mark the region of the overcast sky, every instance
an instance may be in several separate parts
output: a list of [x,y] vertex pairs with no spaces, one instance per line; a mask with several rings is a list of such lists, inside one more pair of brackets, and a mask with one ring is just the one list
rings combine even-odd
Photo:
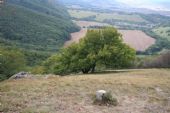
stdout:
[[117,0],[117,1],[127,4],[131,6],[141,7],[146,8],[152,8],[155,9],[153,8],[157,9],[155,8],[161,9],[165,9],[170,10],[170,0]]
[[168,3],[169,2],[170,4],[170,0],[116,0],[124,3],[126,3],[131,4],[129,3],[136,4],[146,4],[150,3],[153,4],[157,4]]

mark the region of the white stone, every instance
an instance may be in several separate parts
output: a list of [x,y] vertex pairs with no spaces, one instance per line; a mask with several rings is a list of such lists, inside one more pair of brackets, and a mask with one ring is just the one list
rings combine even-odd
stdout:
[[97,91],[96,92],[96,98],[98,101],[102,101],[102,97],[106,94],[106,91],[104,90],[99,90]]

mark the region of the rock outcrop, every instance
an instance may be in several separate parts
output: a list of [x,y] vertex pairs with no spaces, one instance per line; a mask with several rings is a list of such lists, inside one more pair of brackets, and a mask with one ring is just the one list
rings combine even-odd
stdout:
[[28,78],[32,78],[32,77],[31,73],[27,72],[20,72],[16,74],[9,78],[12,79],[19,79]]

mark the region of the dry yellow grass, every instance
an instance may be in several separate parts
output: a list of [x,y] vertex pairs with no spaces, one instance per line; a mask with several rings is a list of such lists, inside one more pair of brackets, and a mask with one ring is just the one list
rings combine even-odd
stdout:
[[[71,113],[170,113],[170,70],[166,69],[150,69],[148,70],[138,70],[127,72],[118,73],[96,74],[83,75],[62,77],[53,77],[46,79],[45,77],[41,77],[32,79],[12,80],[5,81],[0,83],[0,112],[9,113]],[[95,93],[95,90],[103,89],[107,91],[111,91],[114,96],[118,98],[119,102],[119,105],[115,107],[113,106],[98,106],[93,104],[93,100],[92,98]]]

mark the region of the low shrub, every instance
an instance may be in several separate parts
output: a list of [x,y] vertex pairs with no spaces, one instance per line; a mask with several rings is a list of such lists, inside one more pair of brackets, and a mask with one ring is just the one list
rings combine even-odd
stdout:
[[170,68],[170,51],[167,52],[159,55],[152,55],[140,57],[138,57],[134,63],[134,68]]
[[168,52],[163,54],[149,61],[145,61],[144,63],[144,67],[149,68],[170,68],[170,51]]

